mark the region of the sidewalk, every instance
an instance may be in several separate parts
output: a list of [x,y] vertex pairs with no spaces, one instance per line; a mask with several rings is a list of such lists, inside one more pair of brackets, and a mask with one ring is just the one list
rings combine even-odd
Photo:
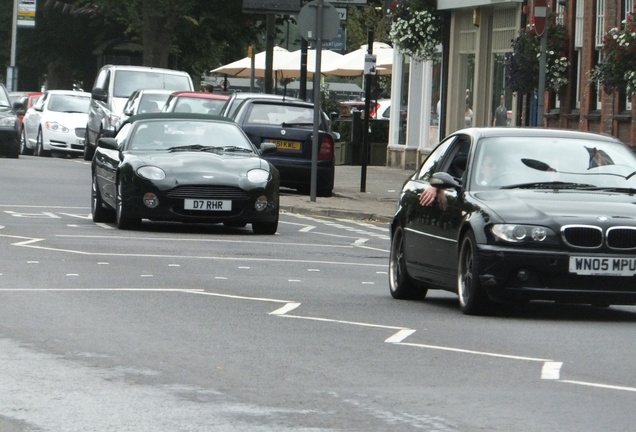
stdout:
[[308,195],[298,195],[293,191],[281,189],[280,206],[282,211],[311,215],[317,215],[386,222],[390,222],[395,212],[398,198],[403,184],[412,171],[380,166],[368,166],[366,170],[365,192],[361,192],[362,180],[362,166],[338,165],[335,171],[335,183],[333,197],[317,197],[313,203]]

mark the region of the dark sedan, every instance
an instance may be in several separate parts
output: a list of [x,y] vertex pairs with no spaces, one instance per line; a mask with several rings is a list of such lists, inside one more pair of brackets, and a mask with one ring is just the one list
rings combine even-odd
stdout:
[[4,85],[0,84],[0,154],[10,158],[18,158],[20,153],[20,121],[17,114],[18,109],[23,108],[23,104],[18,102],[12,103]]
[[[391,244],[389,272],[390,292],[395,299],[423,298],[429,288],[446,290],[458,293],[460,310],[467,314],[487,313],[496,303],[538,300],[606,306],[613,304],[636,305],[636,157],[629,147],[612,137],[589,133],[559,130],[502,128],[469,128],[450,135],[436,147],[413,175],[405,182],[391,226]],[[437,198],[432,204],[424,205],[420,202],[421,193]]]
[[[243,101],[231,117],[242,127],[255,146],[259,147],[264,143],[275,143],[278,149],[276,153],[265,156],[280,172],[282,186],[294,189],[306,194],[310,192],[311,180],[314,113],[314,105],[308,102],[251,98]],[[330,129],[328,118],[322,113],[319,127],[316,192],[318,196],[327,197],[332,195],[335,171],[335,135]]]
[[217,223],[241,227],[250,223],[255,234],[275,234],[279,218],[279,173],[261,154],[277,151],[275,145],[265,145],[259,150],[249,141],[239,126],[226,118],[199,114],[171,113],[154,113],[131,116],[114,138],[100,138],[92,164],[91,212],[94,222],[115,222],[120,229],[136,228],[142,220]]

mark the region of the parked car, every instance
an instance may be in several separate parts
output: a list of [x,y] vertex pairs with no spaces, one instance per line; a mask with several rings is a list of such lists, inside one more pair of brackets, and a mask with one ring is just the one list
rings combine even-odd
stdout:
[[121,114],[118,119],[114,130],[117,130],[125,123],[128,118],[134,115],[148,113],[157,112],[161,112],[168,98],[173,92],[173,90],[165,89],[138,89],[133,92],[126,102]]
[[[376,100],[370,100],[369,109],[371,119],[380,120],[389,120],[391,108],[391,99],[380,99]],[[350,101],[344,101],[339,103],[339,117],[351,117],[353,110],[362,111],[361,118],[365,117],[364,113],[366,108],[364,100],[354,100]],[[404,109],[401,116],[403,121],[406,119],[406,112]]]
[[275,144],[263,145],[259,151],[235,123],[223,117],[189,113],[161,113],[134,115],[123,125],[114,138],[100,138],[92,163],[91,213],[95,222],[115,221],[118,228],[124,229],[138,227],[142,219],[202,223],[219,223],[241,227],[250,223],[255,234],[275,234],[279,218],[279,172],[260,155],[276,151]]
[[[295,189],[306,194],[310,192],[311,181],[314,113],[313,103],[266,98],[262,99],[245,99],[231,117],[235,121],[240,125],[255,146],[259,147],[264,143],[275,143],[279,151],[265,156],[280,172],[282,186]],[[334,152],[336,135],[331,131],[327,116],[323,112],[319,127],[316,193],[320,196],[327,197],[332,195],[335,171],[335,156]]]
[[[469,128],[455,132],[441,142],[404,184],[392,224],[389,275],[391,296],[398,299],[423,298],[429,289],[441,289],[458,293],[460,311],[468,315],[488,312],[498,302],[509,302],[539,300],[607,306],[613,304],[636,305],[636,215],[634,211],[636,188],[636,156],[628,147],[613,137],[577,131],[517,128]],[[437,203],[426,206],[420,204],[419,195],[432,185],[440,189]]]
[[162,110],[166,112],[189,112],[214,115],[219,115],[223,106],[230,97],[228,94],[201,92],[178,91],[172,93],[167,100]]
[[256,98],[261,99],[269,99],[287,101],[302,101],[302,99],[295,98],[284,95],[244,92],[237,92],[231,94],[229,98],[220,110],[220,115],[231,118],[242,102],[248,99],[252,99]]
[[88,120],[86,128],[86,144],[84,152],[84,160],[90,160],[94,153],[97,139],[101,137],[110,137],[114,136],[124,105],[134,91],[140,89],[194,90],[192,79],[187,72],[167,69],[139,66],[105,65],[98,72],[91,93],[91,101],[88,113]]
[[21,155],[34,154],[38,156],[48,156],[53,152],[69,155],[79,156],[83,154],[85,131],[90,94],[86,92],[82,92],[67,90],[50,90],[44,92],[33,107],[28,110],[24,117],[21,139]]
[[23,108],[20,102],[12,103],[5,86],[0,83],[0,153],[7,157],[14,158],[19,158],[20,146],[19,140],[20,132],[20,122],[16,111]]
[[17,111],[20,122],[20,126],[22,127],[23,118],[26,111],[34,105],[42,94],[42,92],[30,92],[12,91],[14,92],[9,92],[9,96],[12,103],[18,102],[22,104],[23,108]]

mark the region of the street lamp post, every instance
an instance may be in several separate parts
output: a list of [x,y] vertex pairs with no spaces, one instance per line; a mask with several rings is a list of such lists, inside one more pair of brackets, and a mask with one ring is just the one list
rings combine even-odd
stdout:
[[6,85],[9,91],[17,91],[17,77],[16,56],[17,34],[17,26],[18,0],[14,0],[14,3],[12,19],[12,38],[11,42],[10,65],[7,70]]

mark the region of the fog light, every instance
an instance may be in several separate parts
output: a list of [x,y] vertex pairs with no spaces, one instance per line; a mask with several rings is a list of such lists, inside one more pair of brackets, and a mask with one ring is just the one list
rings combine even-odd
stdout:
[[155,208],[159,205],[159,201],[157,196],[153,193],[146,193],[143,197],[143,204],[149,208]]
[[524,282],[528,280],[529,276],[528,272],[525,270],[519,270],[517,273],[517,277],[519,280]]
[[258,197],[255,202],[255,209],[258,211],[262,211],[266,209],[268,204],[267,196],[263,195],[259,197]]

